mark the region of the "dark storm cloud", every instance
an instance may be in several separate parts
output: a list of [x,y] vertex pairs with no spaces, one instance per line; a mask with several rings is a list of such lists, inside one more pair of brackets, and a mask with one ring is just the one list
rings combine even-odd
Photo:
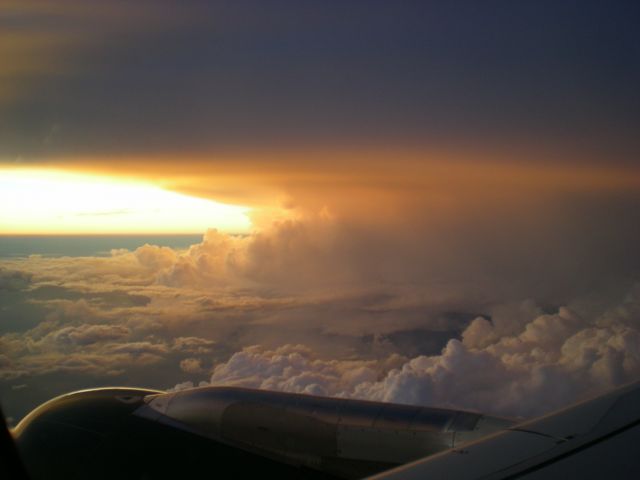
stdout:
[[[272,1],[192,2],[115,3],[105,24],[98,2],[85,2],[80,14],[69,8],[58,11],[36,6],[20,14],[4,15],[3,22],[13,31],[74,35],[51,53],[65,59],[55,68],[25,72],[3,79],[9,84],[28,80],[25,91],[1,103],[0,143],[4,159],[122,153],[178,152],[274,145],[380,142],[458,142],[567,141],[574,145],[596,147],[628,156],[635,151],[640,108],[640,35],[637,31],[640,9],[635,2],[359,2]],[[36,63],[43,53],[36,47],[28,51]],[[9,48],[7,62],[17,61]]]

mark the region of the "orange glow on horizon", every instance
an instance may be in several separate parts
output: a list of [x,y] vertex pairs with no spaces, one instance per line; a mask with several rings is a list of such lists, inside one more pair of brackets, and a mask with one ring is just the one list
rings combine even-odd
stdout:
[[443,219],[476,209],[522,205],[558,195],[601,195],[636,194],[640,189],[640,170],[632,167],[523,161],[509,162],[497,156],[494,161],[478,156],[476,161],[447,152],[398,152],[393,157],[390,151],[355,151],[270,153],[264,155],[186,156],[179,160],[168,155],[157,157],[113,157],[54,160],[46,167],[0,169],[0,227],[0,233],[203,233],[208,227],[235,233],[246,233],[278,221],[326,210],[346,221],[386,223],[412,217],[412,211],[422,209],[432,219]]
[[125,180],[118,178],[39,169],[0,170],[0,234],[66,234],[199,233],[213,227],[228,233],[247,233],[251,228],[251,222],[248,216],[250,209],[244,206],[228,205],[169,191],[152,184]]

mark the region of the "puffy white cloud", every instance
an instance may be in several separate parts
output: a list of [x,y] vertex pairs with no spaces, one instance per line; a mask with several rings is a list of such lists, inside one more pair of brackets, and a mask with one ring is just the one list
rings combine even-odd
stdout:
[[[146,244],[145,245],[136,249],[134,253],[135,257],[141,265],[152,270],[160,270],[164,268],[167,268],[174,264],[178,256],[176,252],[172,249],[167,247],[163,247]],[[120,254],[128,254],[128,251],[124,251]]]
[[[475,319],[463,334],[463,343],[452,339],[439,356],[414,358],[398,370],[391,371],[383,381],[360,385],[357,394],[391,401],[415,402],[471,408],[496,414],[529,416],[558,408],[585,395],[604,390],[634,379],[640,372],[640,365],[638,361],[639,331],[619,323],[606,328],[595,326],[563,306],[556,314],[538,316],[526,323],[520,332],[514,335],[497,336],[489,321],[482,319]],[[494,340],[483,346],[482,334]]]
[[[160,362],[171,352],[170,347],[163,341],[132,341],[133,332],[128,326],[115,323],[76,323],[68,317],[53,315],[48,320],[44,320],[33,328],[24,332],[6,333],[0,337],[0,349],[4,354],[5,361],[0,361],[0,377],[7,379],[29,376],[39,376],[57,372],[80,373],[101,377],[119,375],[129,368],[146,366]],[[86,309],[73,307],[72,310],[82,313]]]
[[[636,289],[623,303],[606,311],[593,321],[587,320],[568,308],[560,307],[555,314],[542,314],[528,302],[520,306],[532,316],[526,322],[520,314],[514,321],[515,325],[508,326],[503,316],[496,327],[492,321],[479,317],[472,321],[462,334],[462,341],[451,338],[440,354],[408,359],[395,355],[375,360],[327,360],[303,345],[286,345],[273,349],[255,346],[245,348],[214,368],[209,385],[239,385],[247,387],[405,403],[471,409],[493,414],[520,417],[529,417],[559,408],[586,395],[594,394],[632,380],[640,374],[640,333],[637,314],[640,297]],[[502,311],[524,311],[510,305]]]
[[171,388],[166,391],[172,392],[190,389],[190,388],[194,388],[195,384],[191,381],[185,381],[187,382],[183,382],[176,385],[172,388]]
[[180,367],[182,371],[192,374],[199,373],[203,372],[202,360],[195,358],[187,358],[180,361]]
[[379,373],[379,367],[375,361],[354,360],[350,361],[326,360],[317,359],[309,348],[301,345],[284,345],[274,350],[266,350],[258,346],[247,347],[241,351],[233,354],[227,362],[217,365],[214,369],[209,383],[213,385],[230,385],[326,395],[345,395],[357,385],[364,381],[376,379]]

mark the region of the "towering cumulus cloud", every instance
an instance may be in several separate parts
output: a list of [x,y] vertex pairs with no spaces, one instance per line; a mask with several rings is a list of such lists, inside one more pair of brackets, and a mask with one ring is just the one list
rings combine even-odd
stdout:
[[[513,318],[503,318],[493,322],[481,317],[475,318],[462,333],[462,340],[451,339],[438,355],[423,355],[408,359],[395,354],[376,360],[322,360],[308,348],[300,345],[288,345],[272,350],[256,346],[247,347],[213,369],[209,385],[236,385],[324,395],[333,395],[412,404],[447,406],[513,416],[533,416],[558,408],[585,395],[593,394],[635,379],[640,373],[640,332],[638,328],[640,305],[640,289],[637,285],[620,304],[589,321],[564,306],[554,313],[534,315],[523,321]],[[530,310],[530,304],[517,307]]]

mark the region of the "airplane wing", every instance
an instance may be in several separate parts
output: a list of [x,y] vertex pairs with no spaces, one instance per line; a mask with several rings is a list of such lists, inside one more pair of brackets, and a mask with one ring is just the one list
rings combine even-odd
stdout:
[[640,383],[635,383],[610,393],[535,420],[520,424],[463,446],[457,447],[372,477],[371,480],[401,480],[434,479],[461,480],[501,480],[514,479],[539,480],[565,480],[569,478],[592,479],[640,479]]
[[230,387],[204,387],[176,392],[164,392],[126,388],[106,388],[76,392],[56,398],[40,406],[22,420],[14,431],[17,447],[33,480],[59,478],[164,478],[195,475],[208,470],[235,478],[246,478],[265,475],[280,478],[354,479],[361,478],[492,433],[512,425],[512,421],[471,412]]
[[266,476],[278,478],[355,479],[385,471],[371,478],[378,480],[448,479],[457,480],[600,478],[640,478],[640,384],[635,384],[542,418],[519,424],[508,420],[470,412],[228,387],[206,387],[170,393],[140,389],[110,388],[73,392],[45,403],[23,419],[13,432],[23,462],[32,479],[109,478],[154,478],[187,477],[211,470],[212,474],[235,478]]

